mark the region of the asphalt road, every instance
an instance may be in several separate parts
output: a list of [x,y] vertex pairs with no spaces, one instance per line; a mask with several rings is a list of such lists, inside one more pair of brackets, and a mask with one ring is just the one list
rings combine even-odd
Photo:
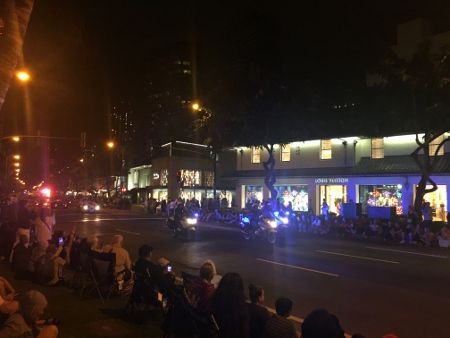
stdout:
[[97,215],[85,215],[68,210],[59,212],[57,218],[57,228],[68,230],[75,226],[80,235],[96,234],[107,244],[113,235],[119,233],[125,236],[125,246],[135,260],[140,244],[151,244],[154,248],[154,258],[167,257],[173,264],[176,272],[184,271],[193,272],[208,258],[215,262],[219,273],[239,272],[247,283],[261,284],[266,290],[266,304],[271,307],[278,296],[286,296],[294,301],[294,315],[301,319],[315,308],[324,308],[337,315],[346,331],[350,333],[360,332],[369,337],[378,338],[387,333],[397,333],[401,338],[450,337],[450,251],[445,249],[419,248],[415,246],[401,246],[367,242],[337,240],[298,234],[281,245],[273,245],[260,241],[244,241],[236,227],[211,224],[199,224],[195,240],[174,239],[162,219],[152,219],[145,216],[138,216],[116,211],[103,212]]

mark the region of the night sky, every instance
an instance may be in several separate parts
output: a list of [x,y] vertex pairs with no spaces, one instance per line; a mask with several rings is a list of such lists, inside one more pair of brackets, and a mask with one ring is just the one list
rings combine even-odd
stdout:
[[[206,100],[219,79],[214,72],[218,69],[238,69],[255,60],[274,73],[282,84],[293,86],[300,81],[311,81],[318,91],[328,94],[339,88],[356,89],[364,85],[366,70],[376,65],[387,47],[395,42],[395,24],[420,16],[432,19],[434,31],[448,30],[450,8],[449,1],[317,1],[313,2],[289,1],[183,1],[135,0],[123,1],[37,0],[27,34],[24,49],[25,60],[33,75],[33,81],[30,85],[35,127],[52,135],[78,136],[84,130],[88,132],[88,143],[98,143],[108,137],[108,116],[114,104],[124,98],[139,96],[147,82],[161,75],[151,67],[152,60],[183,55],[196,65],[197,86],[191,88],[193,95]],[[23,125],[14,112],[20,108],[21,88],[12,85],[3,112],[9,116],[7,127],[11,132],[21,132]],[[77,151],[76,147],[71,147],[70,156]]]

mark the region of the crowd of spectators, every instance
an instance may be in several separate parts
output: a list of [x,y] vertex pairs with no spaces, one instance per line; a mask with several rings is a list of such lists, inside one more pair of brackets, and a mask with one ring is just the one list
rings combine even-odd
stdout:
[[[293,308],[293,300],[280,296],[274,304],[275,311],[271,313],[265,305],[265,295],[263,286],[250,284],[246,293],[245,283],[239,273],[231,272],[220,276],[213,261],[207,260],[202,264],[197,275],[185,273],[178,275],[173,271],[169,259],[163,258],[153,261],[151,245],[144,245],[139,248],[138,259],[133,263],[129,253],[123,246],[124,239],[123,235],[115,235],[110,244],[102,244],[97,237],[79,238],[74,230],[68,235],[54,230],[56,220],[52,210],[25,200],[5,204],[1,211],[1,259],[13,269],[15,278],[26,279],[49,286],[64,285],[65,270],[69,268],[75,271],[84,269],[83,257],[92,263],[113,256],[111,270],[112,282],[119,293],[129,289],[127,309],[132,314],[144,309],[161,310],[164,314],[163,331],[167,337],[262,337],[266,338],[285,337],[300,337],[307,338],[344,338],[344,332],[336,316],[322,309],[315,310],[306,317],[299,330],[289,318]],[[28,337],[51,338],[58,336],[57,321],[43,319],[48,299],[41,293],[34,290],[17,292],[9,281],[0,276],[0,337]],[[313,222],[309,225],[305,224],[305,232],[318,227]],[[333,227],[329,225],[329,233]]]
[[440,241],[446,241],[450,240],[450,227],[447,223],[442,222],[440,229],[432,228],[431,216],[427,214],[426,206],[424,206],[424,213],[416,213],[413,207],[409,207],[407,214],[395,216],[390,219],[372,219],[366,216],[361,216],[354,218],[347,218],[329,213],[325,215],[316,216],[311,212],[298,215],[297,224],[298,231],[304,233],[310,233],[325,236],[332,236],[341,238],[379,240],[382,241],[403,244],[417,244],[427,246],[437,246]]

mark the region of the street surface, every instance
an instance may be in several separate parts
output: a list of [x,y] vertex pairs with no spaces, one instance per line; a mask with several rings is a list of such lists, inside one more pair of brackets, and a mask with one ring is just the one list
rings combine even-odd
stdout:
[[217,224],[201,224],[197,226],[196,240],[173,239],[163,219],[140,215],[133,215],[123,211],[110,210],[94,215],[85,215],[68,209],[57,213],[57,229],[69,231],[75,226],[81,236],[96,234],[104,243],[108,243],[114,234],[122,234],[125,238],[124,245],[135,260],[139,246],[146,243],[154,247],[154,260],[164,256],[173,263],[175,272],[187,271],[194,274],[204,260],[211,259],[215,262],[219,273],[238,272],[243,276],[245,282],[262,285],[266,292],[266,305],[273,308],[274,300],[282,295],[294,300],[294,314],[299,321],[315,308],[324,308],[337,315],[347,333],[361,332],[368,337],[378,338],[387,333],[395,333],[404,338],[445,338],[450,337],[450,328],[448,318],[450,311],[450,250],[423,248],[412,246],[386,245],[376,242],[336,240],[299,234],[282,245],[271,245],[262,241],[244,241],[237,227]]

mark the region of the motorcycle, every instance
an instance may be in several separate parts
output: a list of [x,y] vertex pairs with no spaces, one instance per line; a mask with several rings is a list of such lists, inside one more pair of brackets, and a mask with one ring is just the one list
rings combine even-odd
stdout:
[[255,237],[261,237],[266,239],[270,244],[274,244],[276,242],[277,234],[277,230],[279,223],[274,217],[259,215],[249,214],[245,215],[240,213],[240,225],[242,234],[244,239],[249,240]]
[[197,225],[199,216],[198,212],[184,211],[182,215],[177,217],[176,213],[170,214],[166,222],[167,226],[171,229],[173,233],[173,237],[178,237],[178,235],[183,235],[187,238],[191,237],[194,238],[196,229],[195,226]]

